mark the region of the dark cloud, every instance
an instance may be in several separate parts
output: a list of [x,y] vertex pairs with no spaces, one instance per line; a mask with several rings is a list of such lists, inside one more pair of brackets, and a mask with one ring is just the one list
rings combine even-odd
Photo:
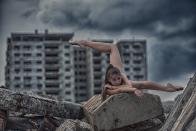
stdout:
[[112,32],[114,33],[123,31],[128,29],[132,31],[136,31],[143,34],[144,33],[153,36],[157,38],[157,44],[151,47],[149,54],[150,54],[151,60],[149,64],[150,69],[149,73],[151,73],[152,79],[158,81],[174,78],[189,72],[196,72],[196,62],[193,60],[196,56],[196,50],[195,46],[196,42],[194,38],[196,34],[196,23],[195,15],[196,3],[194,0],[163,0],[165,1],[150,0],[146,1],[146,0],[135,1],[125,0],[116,0],[85,2],[74,0],[76,1],[65,1],[61,0],[60,4],[58,3],[53,3],[50,9],[50,3],[43,3],[43,7],[40,9],[39,16],[43,22],[57,26],[65,27],[70,25],[75,26],[82,29],[83,28],[91,30],[95,30],[94,29],[105,32]]
[[162,43],[157,44],[152,47],[153,49],[151,54],[153,59],[151,61],[151,69],[153,72],[152,79],[158,81],[160,81],[168,79],[175,79],[175,77],[179,77],[185,74],[186,73],[196,72],[196,60],[195,62],[196,54],[196,39],[192,41],[188,40],[184,40],[180,39],[185,42],[178,42],[181,40],[166,41],[160,42]]
[[65,26],[74,25],[80,28],[84,28],[93,29],[95,28],[102,31],[121,31],[125,29],[128,29],[144,31],[153,31],[157,27],[153,26],[158,22],[162,23],[162,24],[170,26],[174,26],[183,19],[186,19],[194,16],[195,6],[195,1],[187,0],[176,0],[172,1],[168,0],[163,1],[151,0],[147,1],[143,0],[137,1],[124,0],[120,1],[118,0],[114,0],[102,1],[104,0],[96,1],[92,1],[88,2],[76,0],[71,1],[65,0],[61,0],[57,2],[53,1],[50,2],[46,1],[40,2],[42,3],[39,14],[41,20],[45,23],[53,24],[55,26]]
[[137,1],[129,0],[60,0],[16,0],[20,3],[25,3],[26,6],[21,14],[22,18],[28,18],[34,15],[46,25],[63,28],[71,27],[83,30],[95,30],[99,32],[114,33],[118,33],[128,29],[131,32],[136,32],[139,34],[147,34],[148,36],[156,38],[156,44],[150,48],[148,53],[151,60],[149,64],[151,76],[153,80],[159,81],[182,75],[189,72],[195,72],[196,66],[194,59],[196,57],[195,46],[196,42],[195,38],[196,32],[196,20],[195,16],[196,8],[196,0],[140,0]]

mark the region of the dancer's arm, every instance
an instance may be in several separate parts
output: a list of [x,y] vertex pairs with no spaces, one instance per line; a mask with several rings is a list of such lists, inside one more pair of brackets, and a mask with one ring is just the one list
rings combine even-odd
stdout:
[[133,93],[138,96],[142,96],[143,94],[144,93],[140,90],[129,85],[125,85],[117,86],[106,85],[105,88],[107,89],[105,89],[107,94],[110,95],[112,95],[122,93]]

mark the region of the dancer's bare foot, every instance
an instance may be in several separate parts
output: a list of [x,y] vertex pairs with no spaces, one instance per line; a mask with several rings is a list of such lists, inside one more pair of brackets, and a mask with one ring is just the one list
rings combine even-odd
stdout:
[[184,89],[183,87],[179,86],[175,86],[170,83],[168,83],[166,87],[170,90],[169,91],[173,92],[178,91],[180,91]]
[[84,44],[86,41],[84,40],[77,41],[75,40],[70,40],[69,43],[75,46],[85,47]]

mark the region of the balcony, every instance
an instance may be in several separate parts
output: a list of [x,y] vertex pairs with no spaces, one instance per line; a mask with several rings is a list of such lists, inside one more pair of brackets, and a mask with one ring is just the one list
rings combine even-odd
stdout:
[[58,49],[47,49],[49,48],[45,49],[45,53],[47,54],[51,54],[60,53],[62,51]]
[[60,81],[58,80],[47,80],[45,81],[46,85],[53,85],[54,84],[55,85],[60,84]]
[[47,69],[56,69],[60,68],[60,65],[58,64],[46,64],[43,66]]
[[45,59],[45,61],[57,61],[61,60],[61,58],[56,56],[54,57],[46,56]]
[[45,75],[47,77],[51,76],[58,77],[61,75],[57,72],[46,72]]

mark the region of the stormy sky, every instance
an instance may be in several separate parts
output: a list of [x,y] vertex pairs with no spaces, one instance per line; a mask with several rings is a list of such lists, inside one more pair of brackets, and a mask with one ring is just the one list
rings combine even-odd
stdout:
[[43,32],[44,29],[49,29],[49,32],[75,32],[75,39],[89,39],[87,38],[110,39],[143,39],[147,39],[148,67],[148,76],[150,80],[162,83],[171,82],[185,86],[190,76],[196,71],[196,37],[195,39],[196,31],[196,19],[195,15],[196,9],[196,0],[2,0],[0,6],[1,6],[0,13],[0,29],[1,33],[0,38],[1,45],[0,52],[0,83],[4,84],[5,49],[6,51],[6,39],[10,34],[12,32],[33,32],[35,28]]

